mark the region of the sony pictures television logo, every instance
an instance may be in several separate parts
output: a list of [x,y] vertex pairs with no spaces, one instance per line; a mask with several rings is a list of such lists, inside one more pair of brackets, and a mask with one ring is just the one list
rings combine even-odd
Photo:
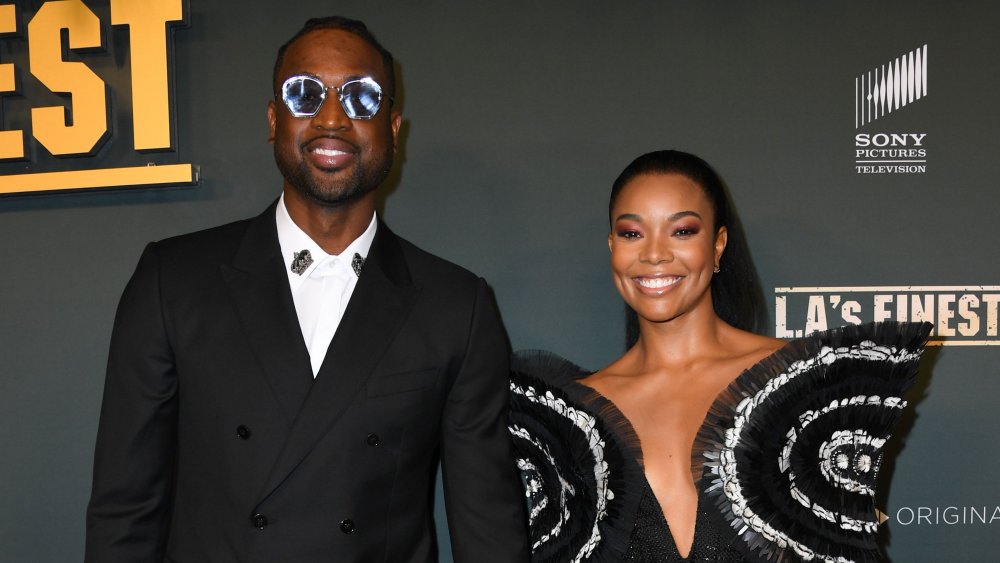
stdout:
[[922,47],[912,50],[855,77],[855,145],[855,171],[860,174],[918,174],[926,172],[927,160],[926,133],[906,131],[875,130],[877,121],[890,127],[892,121],[887,117],[906,109],[928,96],[928,47],[925,43]]

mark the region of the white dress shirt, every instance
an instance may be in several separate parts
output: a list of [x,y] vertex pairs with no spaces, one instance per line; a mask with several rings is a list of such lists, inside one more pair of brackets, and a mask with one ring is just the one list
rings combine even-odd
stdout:
[[[356,253],[367,259],[377,228],[377,220],[374,212],[369,226],[360,236],[348,245],[340,255],[329,255],[289,217],[282,194],[276,209],[277,234],[302,335],[309,352],[313,375],[317,375],[355,288],[358,278],[352,267],[352,259]],[[291,270],[295,255],[307,249],[313,261],[300,275]]]

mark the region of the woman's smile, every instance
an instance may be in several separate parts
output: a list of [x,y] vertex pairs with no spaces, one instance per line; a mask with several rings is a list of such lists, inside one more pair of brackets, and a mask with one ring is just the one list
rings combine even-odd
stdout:
[[655,275],[651,276],[639,276],[631,278],[642,288],[648,290],[653,293],[662,294],[668,288],[673,286],[685,278],[684,276],[662,275]]

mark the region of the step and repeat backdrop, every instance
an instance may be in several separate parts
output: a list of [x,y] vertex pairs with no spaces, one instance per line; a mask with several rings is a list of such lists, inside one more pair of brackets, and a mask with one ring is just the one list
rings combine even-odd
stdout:
[[[109,337],[116,302],[146,242],[257,214],[279,195],[281,182],[268,144],[265,113],[276,49],[310,17],[335,13],[363,19],[398,60],[403,124],[399,157],[382,197],[382,215],[397,233],[486,277],[495,291],[514,348],[548,348],[587,367],[600,368],[623,352],[622,306],[608,274],[606,201],[612,180],[634,156],[664,147],[693,151],[714,165],[731,189],[760,275],[772,336],[790,339],[819,329],[879,319],[928,320],[935,330],[911,404],[881,475],[882,538],[890,561],[992,561],[1000,550],[1000,427],[995,406],[1000,396],[1000,252],[997,241],[1000,73],[995,72],[995,32],[1000,6],[987,2],[620,2],[430,2],[151,0],[0,1],[0,465],[0,562],[75,561],[81,559],[93,451]],[[442,562],[451,559],[442,507],[439,522]]]

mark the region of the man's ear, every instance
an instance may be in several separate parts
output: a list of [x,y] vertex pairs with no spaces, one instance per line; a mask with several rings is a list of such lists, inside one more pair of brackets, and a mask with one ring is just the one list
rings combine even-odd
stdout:
[[392,132],[392,140],[394,153],[398,148],[398,134],[401,126],[402,118],[401,112],[393,110],[390,116],[390,124]]
[[270,144],[274,142],[276,125],[276,111],[277,111],[274,100],[269,100],[267,107],[267,116],[269,131],[267,140]]

